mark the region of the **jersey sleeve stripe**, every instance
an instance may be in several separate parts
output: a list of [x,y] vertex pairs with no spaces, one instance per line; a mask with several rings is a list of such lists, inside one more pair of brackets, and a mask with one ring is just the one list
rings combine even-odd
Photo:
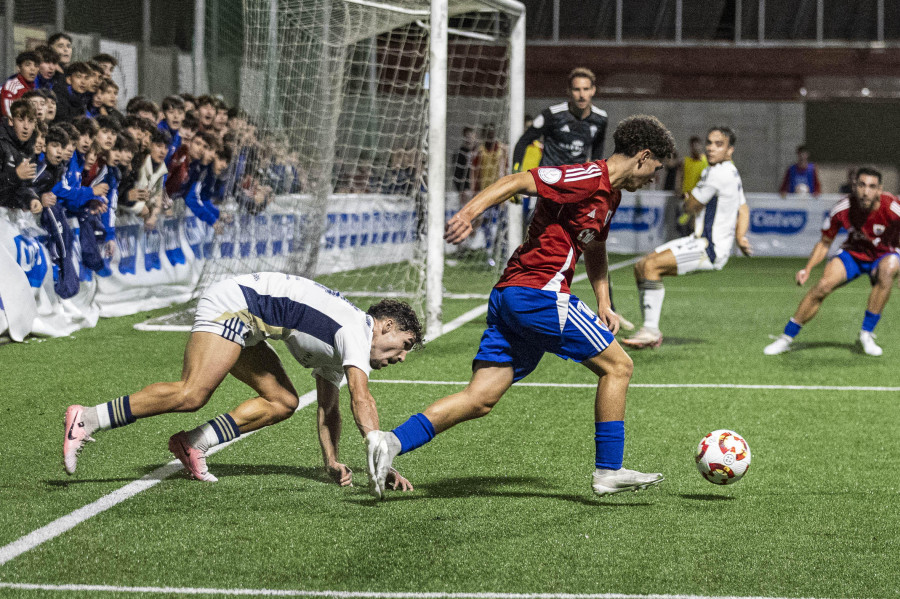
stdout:
[[598,177],[602,177],[602,172],[597,173],[585,174],[582,175],[571,177],[567,175],[564,179],[565,182],[572,182],[584,180]]
[[842,211],[848,209],[850,204],[849,199],[844,199],[839,202],[831,209],[830,215],[833,216]]
[[897,202],[892,202],[891,207],[890,205],[890,210],[899,216],[900,216],[900,204],[895,203]]
[[568,109],[568,103],[564,102],[559,104],[554,105],[549,108],[550,112],[554,114],[562,112]]

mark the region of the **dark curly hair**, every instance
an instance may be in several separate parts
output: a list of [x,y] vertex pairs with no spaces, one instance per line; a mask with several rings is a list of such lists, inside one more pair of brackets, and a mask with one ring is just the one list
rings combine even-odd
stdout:
[[392,318],[396,323],[399,330],[413,333],[414,339],[413,347],[422,345],[423,339],[423,335],[422,326],[414,310],[407,303],[392,299],[384,299],[379,302],[370,306],[366,313],[374,318],[379,319]]
[[613,135],[615,153],[631,157],[646,149],[650,150],[658,159],[663,160],[675,153],[675,144],[673,136],[657,118],[649,115],[634,115],[625,119],[618,124]]

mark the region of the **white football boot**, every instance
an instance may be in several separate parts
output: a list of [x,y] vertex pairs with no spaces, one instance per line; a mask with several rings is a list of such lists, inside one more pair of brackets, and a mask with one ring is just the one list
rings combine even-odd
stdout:
[[593,474],[592,489],[598,496],[605,496],[626,491],[636,491],[645,489],[664,480],[662,473],[644,473],[623,468],[615,470],[597,468]]
[[764,348],[764,355],[776,355],[790,351],[793,338],[783,334],[773,342]]
[[656,348],[660,346],[662,342],[662,336],[660,331],[646,327],[641,327],[641,329],[631,337],[622,340],[621,343],[626,346],[637,349],[649,348]]
[[876,336],[871,331],[860,331],[859,340],[864,352],[868,355],[873,356],[881,356],[884,350],[874,342]]

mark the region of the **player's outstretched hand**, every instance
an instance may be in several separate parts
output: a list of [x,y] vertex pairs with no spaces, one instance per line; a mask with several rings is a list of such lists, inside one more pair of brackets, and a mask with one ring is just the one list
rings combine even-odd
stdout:
[[404,492],[413,490],[413,486],[406,478],[399,474],[395,469],[391,468],[386,479],[386,487],[393,490],[399,490]]
[[620,318],[618,314],[614,312],[611,308],[599,311],[598,315],[601,321],[614,335],[617,334],[620,327]]
[[753,250],[751,245],[747,237],[742,237],[737,240],[737,244],[741,252],[746,256],[753,256]]
[[472,233],[473,229],[470,221],[460,216],[460,213],[455,213],[445,225],[445,233],[444,237],[445,241],[454,244],[459,244],[464,240]]
[[809,273],[806,269],[802,269],[797,272],[795,276],[795,280],[798,286],[803,286],[809,277]]
[[341,486],[352,486],[352,471],[344,464],[335,462],[325,467],[332,480]]

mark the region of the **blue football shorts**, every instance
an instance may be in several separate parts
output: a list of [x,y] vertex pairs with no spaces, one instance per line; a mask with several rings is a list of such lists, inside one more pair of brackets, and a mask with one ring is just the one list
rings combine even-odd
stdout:
[[878,264],[884,259],[893,256],[900,259],[900,255],[895,252],[888,253],[871,262],[857,259],[845,250],[841,250],[835,257],[839,258],[843,262],[847,277],[847,284],[863,274],[868,274],[871,282],[874,286],[876,279]]
[[599,354],[614,341],[614,336],[599,319],[595,312],[574,295],[524,287],[493,288],[490,296],[486,328],[474,361],[484,361],[513,366],[515,382],[521,380],[535,369],[544,353],[554,353],[563,358],[581,362]]

